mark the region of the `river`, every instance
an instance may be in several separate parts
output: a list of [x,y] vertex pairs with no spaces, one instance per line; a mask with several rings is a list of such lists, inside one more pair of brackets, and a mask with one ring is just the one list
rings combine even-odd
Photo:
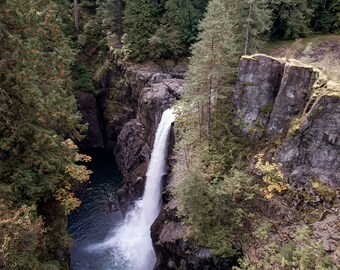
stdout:
[[117,197],[116,196],[121,181],[120,176],[112,155],[104,151],[97,151],[89,154],[94,158],[88,166],[93,172],[89,180],[84,186],[79,196],[82,202],[81,206],[70,215],[68,221],[68,231],[73,239],[72,245],[70,250],[71,260],[71,270],[126,270],[124,263],[121,259],[116,256],[114,249],[99,249],[91,248],[92,246],[103,242],[109,237],[111,232],[122,222],[122,217],[120,213],[116,208]]

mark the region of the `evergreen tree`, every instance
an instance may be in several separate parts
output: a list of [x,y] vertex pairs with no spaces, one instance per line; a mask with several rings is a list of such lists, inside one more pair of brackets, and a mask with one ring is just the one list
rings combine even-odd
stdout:
[[273,13],[274,21],[272,33],[273,36],[282,36],[285,38],[289,38],[294,39],[300,37],[304,37],[310,33],[310,23],[312,16],[313,10],[308,4],[308,0],[271,0],[270,3],[271,8],[273,8]]
[[271,16],[272,12],[269,8],[268,4],[268,0],[239,0],[235,5],[234,17],[238,19],[237,26],[238,30],[234,32],[239,32],[241,35],[241,42],[243,45],[243,54],[251,54],[255,52],[260,47],[261,43],[268,33],[271,27]]
[[336,0],[333,0],[330,6],[330,11],[332,18],[332,26],[330,30],[331,32],[340,33],[340,1]]
[[101,30],[105,32],[106,35],[111,34],[117,34],[118,36],[122,36],[123,32],[122,19],[122,10],[123,8],[122,3],[123,5],[122,0],[97,0],[97,4],[98,8],[97,7],[96,14],[98,19],[101,23]]
[[193,5],[192,1],[188,0],[168,0],[165,5],[165,12],[161,20],[161,25],[150,40],[151,50],[152,56],[156,58],[169,58],[187,54],[191,44],[193,44],[196,39],[198,31],[197,26],[199,21],[203,15],[200,10]]
[[149,40],[152,35],[156,29],[155,7],[152,4],[150,0],[127,0],[125,3],[125,7],[123,21],[125,33],[126,35],[124,39],[126,47],[130,50],[130,57],[138,61],[142,61],[149,57]]
[[188,73],[186,77],[186,83],[185,90],[186,98],[193,102],[199,113],[194,112],[193,116],[200,116],[195,122],[200,129],[200,138],[206,138],[211,132],[212,106],[212,102],[218,102],[220,93],[223,97],[228,82],[232,82],[235,77],[238,58],[240,54],[239,47],[234,31],[236,26],[235,22],[231,16],[229,2],[222,0],[214,0],[209,3],[206,15],[200,25],[201,31],[199,35],[199,40],[193,47]]
[[[81,139],[80,131],[86,128],[79,124],[80,116],[77,112],[75,100],[71,92],[70,67],[73,60],[73,53],[63,32],[63,21],[59,12],[65,8],[64,2],[48,0],[44,1],[34,1],[9,0],[0,2],[0,53],[1,57],[0,72],[0,197],[11,203],[10,210],[16,212],[15,208],[19,209],[28,205],[33,213],[31,217],[38,216],[36,205],[50,201],[55,201],[57,206],[63,213],[61,220],[64,224],[67,213],[80,204],[74,197],[71,190],[74,184],[88,179],[88,172],[84,166],[76,165],[76,162],[86,157],[79,154],[77,148],[70,139]],[[48,230],[48,235],[55,239],[65,239],[66,229],[62,235],[52,230]],[[26,262],[17,269],[41,269],[41,266],[31,266]],[[57,258],[57,250],[60,246],[54,250],[50,250]],[[13,250],[14,253],[21,250]]]

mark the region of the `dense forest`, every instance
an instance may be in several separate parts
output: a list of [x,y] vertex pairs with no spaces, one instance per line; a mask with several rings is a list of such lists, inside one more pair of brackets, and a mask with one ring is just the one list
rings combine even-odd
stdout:
[[[74,187],[87,180],[91,172],[83,165],[92,158],[79,152],[77,145],[83,138],[87,128],[78,112],[74,92],[79,91],[96,93],[101,75],[114,64],[124,66],[149,60],[161,63],[167,59],[178,61],[189,56],[190,62],[185,79],[185,92],[181,105],[183,109],[177,123],[179,140],[175,153],[177,161],[174,170],[179,178],[186,179],[173,189],[180,203],[179,214],[192,229],[199,243],[204,243],[218,255],[232,256],[236,253],[231,241],[254,215],[251,211],[253,201],[263,189],[243,168],[248,156],[257,149],[251,142],[237,135],[231,123],[231,95],[235,82],[239,60],[242,55],[254,53],[273,41],[289,40],[321,34],[338,34],[340,30],[340,0],[334,0],[132,0],[43,0],[0,0],[0,261],[0,269],[67,269],[67,251],[70,241],[66,231],[66,216],[81,204],[73,193]],[[296,233],[296,241],[302,242],[293,258],[310,258],[305,267],[298,264],[298,259],[280,269],[334,269],[318,243],[307,241],[307,228],[300,228]],[[260,171],[270,174],[269,181],[277,192],[285,190],[275,167],[271,170],[259,159],[257,166]],[[241,262],[245,269],[267,269],[271,262],[278,264],[282,258],[275,252],[270,255],[264,256],[264,268],[253,266],[246,260]],[[270,195],[273,189],[268,189],[266,195]]]

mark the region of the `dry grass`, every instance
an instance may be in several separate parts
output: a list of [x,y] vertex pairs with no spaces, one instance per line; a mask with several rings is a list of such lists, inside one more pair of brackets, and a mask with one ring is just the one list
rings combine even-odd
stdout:
[[284,57],[288,59],[293,58],[317,68],[324,72],[330,80],[340,82],[340,35],[318,35],[302,39],[298,39],[294,41],[277,41],[268,43],[266,47],[261,51],[267,54],[277,57]]

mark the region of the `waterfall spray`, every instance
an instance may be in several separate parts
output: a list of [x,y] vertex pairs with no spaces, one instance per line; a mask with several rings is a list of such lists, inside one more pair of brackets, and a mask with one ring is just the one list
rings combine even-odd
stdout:
[[116,231],[113,237],[101,244],[92,247],[98,249],[109,248],[113,249],[115,254],[119,254],[127,264],[126,270],[152,270],[156,259],[150,235],[150,228],[160,211],[162,179],[165,173],[165,169],[167,154],[167,143],[171,126],[174,121],[174,116],[171,109],[164,111],[160,122],[158,126],[147,174],[144,194],[141,200],[137,201],[133,210],[127,214],[125,221]]

